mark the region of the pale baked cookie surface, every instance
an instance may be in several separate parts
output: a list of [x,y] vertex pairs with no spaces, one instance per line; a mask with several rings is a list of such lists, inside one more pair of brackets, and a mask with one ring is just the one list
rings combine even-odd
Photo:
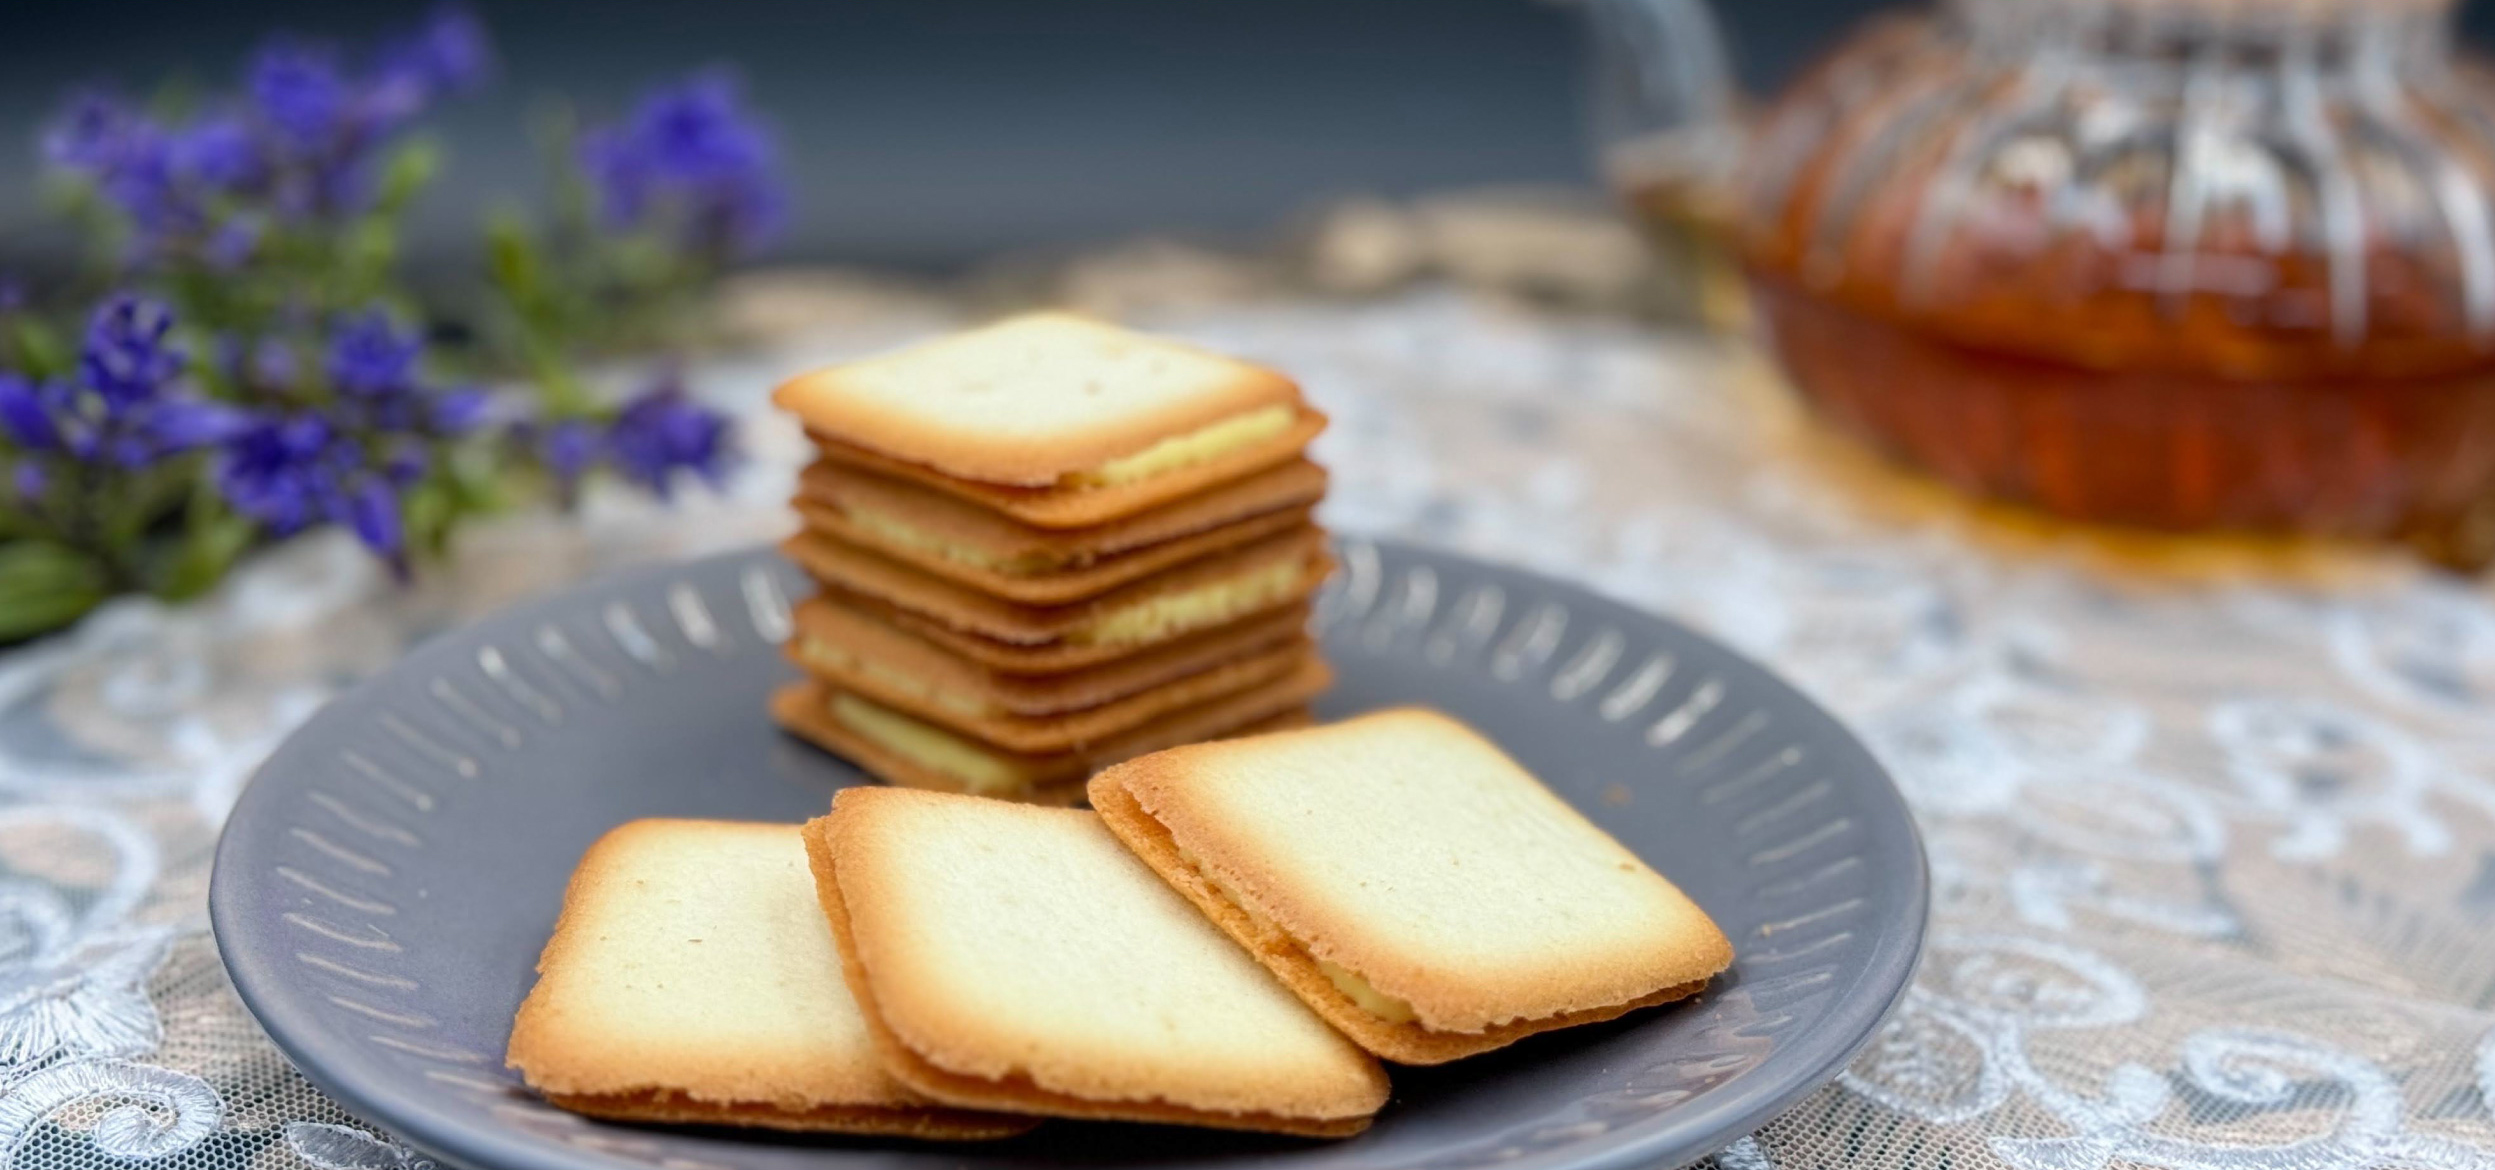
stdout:
[[587,851],[567,890],[564,909],[539,964],[540,978],[516,1015],[506,1060],[557,1106],[602,1117],[940,1137],[994,1137],[1024,1131],[1030,1121],[940,1107],[886,1075],[839,968],[839,957],[816,898],[798,826],[679,820],[642,820],[613,829]]
[[847,972],[886,1054],[886,1067],[916,1090],[956,1104],[1074,1116],[1163,1121],[1317,1134],[1355,1133],[1384,1102],[1388,1085],[1375,1061],[1337,1034],[1116,842],[1092,814],[901,790],[865,788],[839,793],[832,815],[807,826],[818,886],[842,943]]
[[1475,732],[1437,713],[1405,709],[1296,732],[1171,749],[1109,768],[1091,782],[1091,801],[1121,838],[1339,1027],[1382,1056],[1409,1063],[1433,1063],[1497,1047],[1538,1031],[1601,1019],[1693,993],[1731,962],[1731,946],[1701,908]]
[[1194,347],[1069,314],[1039,312],[798,377],[778,388],[773,400],[819,434],[969,481],[1038,487],[1088,479],[1112,486],[1222,455],[1287,428],[1298,411],[1299,388],[1279,373]]

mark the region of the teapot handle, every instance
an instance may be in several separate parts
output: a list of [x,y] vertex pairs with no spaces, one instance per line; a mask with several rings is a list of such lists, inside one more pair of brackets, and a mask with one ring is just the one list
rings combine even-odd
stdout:
[[1729,47],[1709,0],[1574,0],[1584,11],[1592,44],[1592,124],[1607,168],[1641,166],[1639,154],[1660,143],[1677,141],[1702,151],[1725,152],[1736,138],[1740,97]]

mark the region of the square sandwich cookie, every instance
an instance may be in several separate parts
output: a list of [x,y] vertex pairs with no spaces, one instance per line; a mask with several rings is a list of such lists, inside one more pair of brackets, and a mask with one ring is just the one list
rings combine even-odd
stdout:
[[1060,641],[1025,645],[1002,642],[955,628],[938,620],[817,579],[823,603],[861,614],[912,635],[964,661],[986,670],[1024,678],[1050,678],[1110,670],[1126,664],[1136,664],[1216,639],[1226,639],[1248,629],[1269,630],[1282,621],[1291,623],[1294,629],[1304,629],[1312,608],[1305,600],[1177,636],[1161,643],[1141,647],[1112,643]]
[[1057,606],[1030,606],[999,599],[815,532],[802,533],[783,542],[782,552],[820,583],[865,596],[970,635],[1011,646],[1036,647],[1058,644],[1134,650],[1301,602],[1313,594],[1333,567],[1322,529],[1304,525],[1078,602]]
[[1089,783],[1090,803],[1124,842],[1335,1026],[1380,1057],[1406,1064],[1434,1064],[1497,1048],[1542,1031],[1599,1021],[1696,993],[1733,959],[1729,942],[1701,908],[1470,728],[1437,713],[1403,708],[1307,730],[1175,748],[1108,768]]
[[829,680],[870,679],[882,694],[911,696],[905,706],[923,709],[933,705],[968,719],[1033,718],[1079,712],[1129,699],[1242,659],[1304,641],[1308,613],[1304,605],[1205,631],[1100,665],[1056,673],[1024,673],[980,662],[863,608],[820,597],[799,603],[787,652],[806,671]]
[[1313,524],[1313,509],[1305,506],[1247,518],[1217,529],[1198,532],[1125,554],[1042,576],[1001,572],[959,557],[960,546],[932,549],[896,545],[888,532],[857,525],[849,516],[800,497],[794,504],[805,528],[844,546],[860,548],[979,593],[1010,603],[1032,606],[1056,606],[1077,603],[1251,541]]
[[1323,497],[1328,477],[1316,464],[1299,459],[1120,521],[1079,529],[1047,530],[921,485],[819,461],[801,473],[796,505],[808,528],[984,593],[1023,604],[1054,605],[1085,599],[1195,559],[1309,522],[1311,508]]
[[1086,708],[1036,716],[970,712],[950,700],[953,696],[922,690],[913,680],[874,670],[799,662],[826,685],[1011,752],[1034,753],[1069,751],[1109,741],[1167,714],[1270,683],[1293,672],[1315,655],[1313,640],[1303,638],[1251,653],[1128,696]]
[[1390,1087],[1378,1063],[1327,1025],[1123,848],[1093,814],[894,789],[852,788],[837,794],[832,813],[806,826],[807,846],[823,908],[839,940],[844,969],[889,1073],[919,1093],[965,1108],[1334,1136],[1360,1132],[1384,1103]]
[[506,1060],[553,1105],[586,1115],[621,1120],[958,1139],[1000,1138],[1030,1130],[1035,1120],[939,1105],[889,1076],[840,970],[840,961],[817,899],[798,826],[679,820],[641,820],[618,827],[590,847],[568,887],[560,919],[539,963],[539,979],[515,1017]]
[[1180,744],[1305,724],[1307,705],[1332,682],[1331,671],[1315,657],[1301,657],[1282,677],[1166,713],[1119,734],[1053,751],[1020,753],[908,714],[814,678],[777,690],[771,699],[771,716],[786,731],[847,759],[888,782],[909,787],[1051,804],[1071,804],[1084,798],[1082,783],[1095,771],[1110,764]]
[[980,507],[1042,529],[1077,530],[1098,527],[1149,514],[1206,491],[1302,458],[1329,421],[1323,414],[1303,405],[1293,415],[1268,414],[1255,422],[1288,421],[1286,426],[1270,434],[1254,432],[1233,445],[1221,446],[1201,458],[1137,479],[1110,484],[1078,481],[1050,488],[1013,487],[951,477],[926,466],[889,457],[809,429],[808,434],[823,460],[940,490]]
[[1323,417],[1304,405],[1297,384],[1273,370],[1065,313],[1031,314],[793,379],[774,391],[774,403],[796,415],[830,458],[922,482],[1042,528],[1084,527],[1121,519],[1294,458],[1323,426]]

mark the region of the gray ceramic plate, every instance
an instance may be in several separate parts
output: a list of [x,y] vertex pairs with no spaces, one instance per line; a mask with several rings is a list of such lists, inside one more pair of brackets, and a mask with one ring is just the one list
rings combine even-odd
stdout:
[[1925,863],[1901,798],[1869,754],[1824,712],[1752,663],[1680,627],[1550,580],[1411,547],[1347,541],[1319,617],[1340,682],[1321,708],[1330,717],[1390,704],[1431,704],[1474,723],[1700,902],[1735,940],[1738,962],[1703,998],[1431,1070],[1397,1070],[1393,1102],[1366,1136],[1329,1144],[1153,1127],[1059,1123],[1007,1144],[941,1147],[602,1125],[548,1109],[519,1090],[499,1057],[573,862],[598,833],[636,816],[806,819],[857,772],[776,732],[763,715],[766,692],[791,674],[778,652],[798,574],[762,550],[623,575],[523,607],[434,641],[319,714],[269,759],[235,809],[218,850],[210,901],[215,932],[236,987],[273,1038],[313,1081],[348,1106],[440,1158],[479,1169],[1000,1170],[1072,1165],[1290,1170],[1667,1167],[1708,1155],[1834,1077],[1908,985],[1927,911]]

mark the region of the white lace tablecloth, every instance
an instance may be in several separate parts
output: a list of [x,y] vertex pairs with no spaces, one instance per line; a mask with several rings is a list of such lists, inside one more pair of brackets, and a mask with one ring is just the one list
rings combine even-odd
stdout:
[[[1769,662],[1842,714],[1890,763],[1923,824],[1938,888],[1931,950],[1907,1005],[1842,1081],[1717,1158],[1724,1170],[2141,1166],[2251,1170],[2495,1166],[2495,608],[2484,591],[2383,555],[2303,550],[2140,556],[2096,540],[2027,531],[1887,490],[1820,456],[1739,352],[1614,321],[1538,313],[1483,295],[1427,286],[1357,303],[1254,296],[1128,298],[1128,315],[1291,370],[1336,420],[1321,449],[1337,476],[1327,518],[1338,528],[1403,535],[1559,574],[1693,623]],[[703,391],[747,413],[748,466],[726,493],[665,510],[619,497],[593,497],[579,517],[517,516],[478,529],[414,590],[399,590],[343,539],[309,538],[254,560],[211,600],[184,609],[121,601],[65,636],[0,655],[0,1161],[35,1170],[141,1164],[186,1170],[391,1170],[423,1159],[317,1094],[263,1039],[223,979],[203,913],[211,850],[227,808],[265,751],[329,697],[435,632],[607,566],[753,543],[787,527],[780,501],[803,444],[761,405],[774,376],[934,330],[955,320],[941,301],[868,289],[810,299],[781,342],[701,370]]]

